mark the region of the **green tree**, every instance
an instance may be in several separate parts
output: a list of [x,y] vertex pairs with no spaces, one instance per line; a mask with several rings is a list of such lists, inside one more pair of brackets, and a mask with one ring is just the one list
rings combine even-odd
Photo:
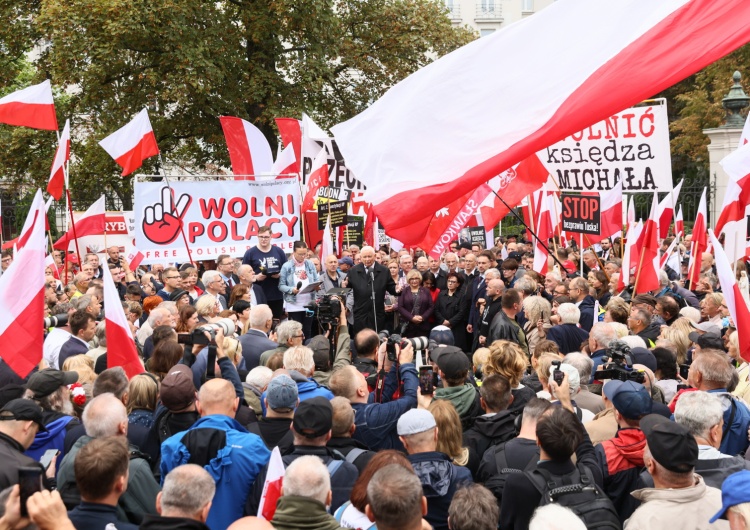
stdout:
[[[133,181],[121,178],[114,163],[96,143],[131,119],[141,108],[148,107],[160,149],[169,163],[202,173],[215,173],[230,164],[218,117],[227,114],[253,121],[276,146],[275,116],[299,116],[303,110],[327,127],[357,114],[392,85],[438,57],[476,38],[470,30],[452,27],[442,2],[431,0],[229,0],[206,2],[194,0],[51,0],[28,2],[0,1],[0,12],[16,21],[15,27],[0,28],[0,49],[10,51],[15,65],[35,45],[34,79],[48,78],[66,94],[64,105],[57,104],[61,124],[70,115],[73,126],[71,184],[75,194],[90,203],[104,189],[110,189],[129,207]],[[2,128],[0,139],[9,139],[0,155],[0,174],[13,183],[43,185],[47,178],[55,144],[53,133]],[[0,76],[0,90],[7,93],[24,69],[16,67],[7,78]],[[156,172],[158,159],[146,161],[142,172]]]

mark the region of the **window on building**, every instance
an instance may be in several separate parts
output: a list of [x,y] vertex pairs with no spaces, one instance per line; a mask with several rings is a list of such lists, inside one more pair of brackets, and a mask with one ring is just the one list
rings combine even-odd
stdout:
[[489,35],[495,32],[495,29],[481,29],[480,32],[480,37],[484,37]]
[[534,10],[534,1],[532,0],[523,0],[522,3],[522,11],[525,12],[533,12]]

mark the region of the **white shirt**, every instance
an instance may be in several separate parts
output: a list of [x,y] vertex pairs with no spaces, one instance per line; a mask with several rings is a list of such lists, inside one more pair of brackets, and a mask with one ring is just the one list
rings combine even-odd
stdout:
[[63,329],[55,327],[48,334],[43,345],[43,359],[53,368],[60,369],[58,365],[59,353],[62,346],[72,335],[71,333]]

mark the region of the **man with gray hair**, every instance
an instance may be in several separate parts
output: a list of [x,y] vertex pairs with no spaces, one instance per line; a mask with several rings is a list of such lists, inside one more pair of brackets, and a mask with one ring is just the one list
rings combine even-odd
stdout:
[[260,285],[255,284],[255,273],[253,269],[250,265],[244,264],[239,266],[237,273],[240,285],[245,285],[250,291],[251,300],[250,301],[252,307],[259,305],[266,304],[266,297]]
[[546,339],[556,343],[561,353],[567,354],[573,351],[580,351],[582,343],[589,339],[589,333],[585,330],[578,326],[580,315],[580,311],[573,303],[562,303],[556,310],[561,322],[546,331]]
[[249,407],[253,409],[258,417],[262,415],[262,409],[260,403],[260,396],[266,389],[268,384],[273,376],[273,371],[264,366],[257,366],[249,371],[242,385],[245,399]]
[[[305,346],[295,346],[285,350],[284,355],[283,368],[289,372],[289,375],[297,385],[298,389],[299,401],[304,401],[311,398],[321,396],[329,400],[334,397],[333,393],[327,388],[319,384],[313,377],[315,370],[314,354],[312,350]],[[261,396],[261,405],[265,413],[265,405],[266,391]]]
[[569,364],[574,367],[578,371],[581,383],[579,392],[575,397],[576,404],[582,408],[590,411],[594,414],[597,414],[605,409],[602,397],[589,391],[586,382],[590,381],[591,376],[594,364],[593,360],[586,354],[579,352],[572,352],[567,354],[562,362],[565,364]]
[[295,346],[301,346],[305,340],[302,324],[293,320],[286,320],[278,325],[276,329],[277,343],[274,348],[264,351],[260,356],[260,365],[266,366],[270,358],[278,352],[284,352],[289,348]]
[[414,472],[399,464],[390,464],[377,471],[372,477],[367,486],[367,499],[368,503],[365,508],[365,513],[369,519],[375,522],[379,530],[420,530],[424,528],[422,517],[427,514],[427,500],[423,493],[422,484]]
[[[269,339],[268,334],[273,325],[273,313],[269,306],[265,304],[253,305],[250,310],[249,319],[250,329],[238,339],[242,347],[242,353],[247,369],[250,371],[261,364],[261,357],[264,352],[275,349],[277,345],[273,340]],[[244,265],[239,268],[246,267],[250,268],[248,265]]]
[[580,317],[579,321],[581,328],[588,332],[590,331],[595,321],[594,310],[595,299],[589,293],[589,286],[587,280],[581,277],[576,277],[571,280],[569,287],[569,295],[580,311]]
[[140,528],[148,530],[179,529],[209,530],[206,524],[212,503],[216,488],[213,478],[207,471],[195,464],[184,464],[173,469],[165,478],[163,488],[156,498],[156,509],[160,515],[146,515]]
[[225,297],[226,289],[226,284],[217,270],[207,270],[202,277],[202,281],[206,289],[206,294],[210,294],[214,296],[218,299],[222,309],[223,310],[227,309],[227,301]]
[[594,365],[592,371],[592,375],[589,381],[591,384],[595,380],[598,367],[603,364],[603,359],[607,354],[607,350],[612,342],[617,339],[617,334],[615,328],[608,323],[596,323],[592,328],[588,339],[589,349]]
[[141,346],[143,348],[148,338],[153,333],[153,329],[161,325],[171,325],[171,314],[169,310],[165,308],[162,308],[161,305],[151,310],[148,318],[140,328],[136,334],[136,339]]
[[336,530],[340,528],[336,520],[326,511],[332,500],[331,480],[329,470],[323,462],[316,456],[301,456],[289,464],[286,470],[281,491],[281,497],[278,501],[276,511],[271,522],[275,530],[296,530],[303,528],[310,530]]
[[[86,435],[79,438],[61,462],[57,479],[58,491],[69,510],[81,503],[80,494],[76,483],[74,467],[77,453],[92,440],[113,436],[126,436],[129,424],[126,409],[121,400],[110,393],[104,393],[90,400],[84,410],[82,417]],[[118,519],[140,525],[145,514],[156,514],[155,500],[159,490],[159,486],[154,477],[147,459],[135,446],[130,445],[130,454],[128,480],[128,488],[120,498],[118,504]]]

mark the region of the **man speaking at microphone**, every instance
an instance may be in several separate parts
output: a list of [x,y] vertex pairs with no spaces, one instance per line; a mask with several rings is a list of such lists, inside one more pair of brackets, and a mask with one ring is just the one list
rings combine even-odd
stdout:
[[364,329],[368,328],[380,331],[385,328],[385,313],[384,300],[386,292],[396,296],[396,286],[387,268],[375,261],[375,251],[371,246],[361,248],[360,254],[361,262],[350,269],[346,281],[346,286],[353,290],[354,303],[353,308],[354,323],[352,336]]

